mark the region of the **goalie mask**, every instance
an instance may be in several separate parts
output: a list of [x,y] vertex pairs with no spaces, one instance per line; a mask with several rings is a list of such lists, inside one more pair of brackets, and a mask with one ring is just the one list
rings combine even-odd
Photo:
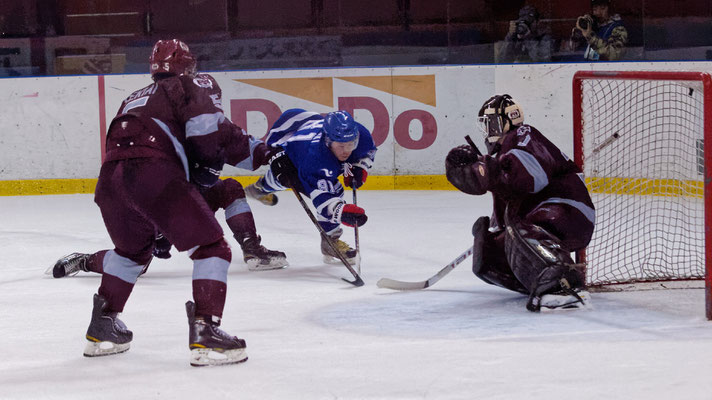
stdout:
[[505,134],[514,127],[523,124],[523,113],[518,103],[507,93],[502,95],[496,95],[487,100],[480,109],[478,115],[478,124],[485,137],[485,143],[490,155],[497,153],[500,148],[502,140]]

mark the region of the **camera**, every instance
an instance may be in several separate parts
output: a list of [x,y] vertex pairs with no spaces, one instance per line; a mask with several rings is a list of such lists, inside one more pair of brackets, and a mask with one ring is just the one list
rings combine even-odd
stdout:
[[588,15],[578,17],[576,23],[576,27],[582,30],[594,29],[593,28],[593,21],[592,17]]
[[525,19],[520,19],[516,21],[515,20],[515,24],[516,30],[515,31],[518,36],[521,37],[528,35],[531,30],[529,21]]

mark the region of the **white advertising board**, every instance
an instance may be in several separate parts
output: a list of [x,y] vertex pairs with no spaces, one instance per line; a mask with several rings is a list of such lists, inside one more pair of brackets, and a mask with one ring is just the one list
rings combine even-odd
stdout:
[[[609,70],[680,70],[711,71],[712,66],[709,62],[669,62],[665,63],[632,63],[438,66],[416,67],[348,68],[212,72],[223,90],[223,106],[226,115],[254,136],[263,137],[282,111],[296,107],[324,113],[336,109],[347,109],[372,132],[379,149],[372,175],[444,175],[444,158],[450,148],[464,142],[463,137],[468,134],[484,149],[482,138],[476,127],[476,115],[481,104],[494,93],[509,93],[522,104],[526,122],[532,124],[570,155],[572,151],[572,99],[571,80],[576,71],[584,69]],[[95,76],[0,79],[0,180],[78,178],[96,178],[99,170],[102,131],[114,115],[122,99],[151,82],[149,74]],[[255,175],[253,172],[227,168],[225,175]]]

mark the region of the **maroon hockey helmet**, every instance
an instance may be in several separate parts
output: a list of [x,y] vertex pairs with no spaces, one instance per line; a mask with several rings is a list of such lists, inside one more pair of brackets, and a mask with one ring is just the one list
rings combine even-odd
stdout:
[[188,46],[183,42],[176,39],[170,40],[160,40],[156,42],[149,60],[150,62],[150,69],[152,77],[155,81],[157,75],[194,75],[196,72],[196,59],[190,51]]

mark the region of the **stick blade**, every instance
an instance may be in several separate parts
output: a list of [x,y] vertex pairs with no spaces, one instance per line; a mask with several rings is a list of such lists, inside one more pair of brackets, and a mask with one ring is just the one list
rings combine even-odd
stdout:
[[341,279],[355,286],[356,287],[360,287],[364,286],[364,281],[359,277],[358,277],[353,281],[351,281],[345,278],[343,278]]
[[427,288],[429,286],[427,281],[421,282],[407,282],[395,280],[387,278],[381,278],[377,283],[378,288],[384,288],[394,290],[419,290]]

